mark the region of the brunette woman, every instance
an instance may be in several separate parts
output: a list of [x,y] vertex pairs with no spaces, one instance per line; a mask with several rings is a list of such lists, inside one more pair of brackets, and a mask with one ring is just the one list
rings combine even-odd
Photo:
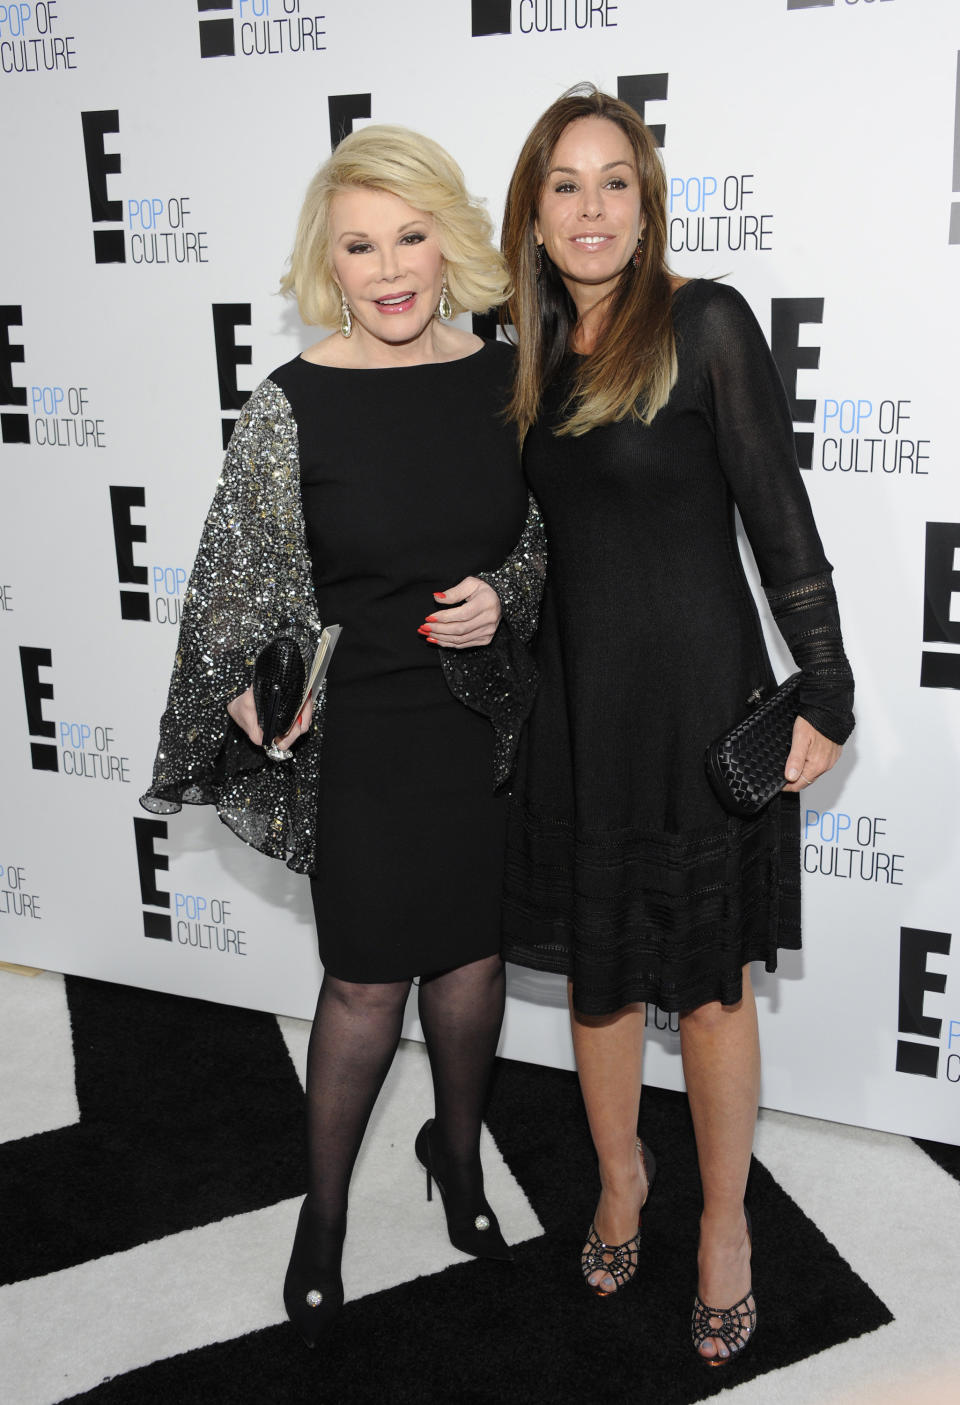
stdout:
[[[764,338],[743,297],[723,283],[675,278],[666,267],[666,191],[663,167],[649,131],[631,107],[588,86],[565,94],[538,119],[524,146],[509,188],[502,240],[515,289],[508,308],[519,338],[512,416],[525,443],[526,474],[543,512],[551,556],[537,651],[542,680],[523,746],[509,829],[504,951],[512,961],[568,975],[575,1052],[600,1174],[600,1199],[581,1259],[586,1284],[600,1296],[623,1290],[638,1268],[640,1214],[653,1179],[652,1157],[637,1137],[645,1001],[679,1013],[683,1065],[695,1130],[703,1198],[692,1335],[695,1349],[711,1367],[729,1363],[746,1347],[756,1323],[744,1197],[758,1101],[759,1051],[750,962],[775,970],[778,950],[799,946],[799,793],[835,763],[852,726],[852,675],[844,655],[831,576],[795,459],[791,416]],[[749,696],[774,682],[737,546],[734,507],[739,509],[774,617],[804,677],[782,793],[754,819],[735,819],[721,808],[704,774],[706,746],[746,715]]]

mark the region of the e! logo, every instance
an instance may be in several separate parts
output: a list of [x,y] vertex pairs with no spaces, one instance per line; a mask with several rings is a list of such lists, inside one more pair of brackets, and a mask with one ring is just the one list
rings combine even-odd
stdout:
[[[0,405],[23,406],[27,405],[27,391],[25,387],[15,386],[13,382],[13,364],[24,362],[24,347],[10,342],[10,327],[22,326],[22,307],[17,305],[0,305]],[[19,443],[30,443],[29,416],[25,413],[0,411],[0,436],[4,444]]]
[[356,120],[372,118],[372,93],[359,94],[334,95],[328,96],[328,107],[331,149],[335,149],[343,139],[353,131],[353,124]]
[[[928,522],[926,528],[924,587],[923,642],[960,645],[960,523]],[[925,650],[922,654],[920,686],[932,688],[946,687],[960,689],[960,654]]]
[[[820,347],[799,344],[799,327],[806,323],[823,323],[824,298],[773,299],[771,301],[771,349],[786,390],[793,422],[811,423],[815,422],[816,400],[798,399],[797,374],[800,369],[819,369]],[[814,431],[795,431],[795,444],[800,469],[812,469]]]
[[509,35],[511,31],[511,0],[472,0],[471,7],[472,37],[483,37],[493,35]]
[[[233,18],[199,19],[200,58],[209,58],[235,55],[235,39]],[[197,0],[198,11],[202,14],[210,12],[232,12],[232,0]]]
[[656,144],[662,149],[665,145],[665,124],[652,124],[646,121],[646,103],[652,101],[665,101],[667,97],[669,73],[620,76],[617,80],[617,94],[620,99],[630,105],[647,125]]
[[[148,582],[148,568],[135,565],[133,557],[133,544],[146,542],[146,527],[143,523],[134,524],[131,520],[131,507],[145,507],[145,489],[141,487],[123,486],[109,486],[119,584],[146,586]],[[150,596],[145,591],[120,589],[121,619],[150,621]]]
[[[56,738],[56,724],[43,718],[42,701],[54,699],[53,683],[39,681],[39,668],[52,668],[52,652],[48,649],[21,646],[19,650],[29,733],[31,737]],[[31,741],[31,761],[33,769],[55,771],[59,770],[57,749],[55,743]]]
[[[933,953],[949,955],[952,934],[901,927],[898,1030],[900,1034],[918,1035],[925,1038],[940,1039],[942,1020],[923,1014],[925,992],[945,993],[947,975],[927,970],[927,958]],[[899,1039],[897,1044],[896,1071],[935,1078],[938,1071],[939,1048],[934,1044],[920,1044],[910,1040]]]
[[110,199],[107,186],[107,176],[121,172],[121,159],[118,152],[106,153],[104,145],[105,134],[119,132],[119,113],[116,109],[81,113],[92,223],[120,223],[120,229],[94,230],[95,263],[124,263],[126,259],[123,227],[123,208],[120,199]]
[[[157,887],[157,871],[169,871],[169,857],[165,854],[157,853],[154,847],[155,840],[167,840],[168,826],[166,821],[136,816],[134,822],[137,858],[142,902],[144,906],[143,917],[144,937],[172,942],[171,919],[169,914],[170,902],[170,893]],[[146,911],[148,907],[168,909],[166,913]]]
[[[237,345],[235,331],[238,326],[250,326],[252,319],[251,304],[215,304],[212,308],[221,411],[240,411],[252,392],[239,389],[237,382],[237,366],[252,364],[252,346],[243,344]],[[224,417],[222,421],[223,448],[226,448],[236,422],[236,417]]]

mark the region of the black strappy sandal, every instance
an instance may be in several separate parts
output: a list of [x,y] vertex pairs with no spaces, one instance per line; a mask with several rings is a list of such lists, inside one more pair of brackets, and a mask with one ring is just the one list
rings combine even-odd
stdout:
[[[751,1285],[745,1296],[731,1307],[722,1309],[707,1306],[696,1295],[691,1320],[691,1335],[694,1349],[699,1359],[708,1367],[727,1366],[739,1357],[751,1341],[757,1325],[756,1303]],[[700,1347],[710,1337],[725,1343],[729,1355],[708,1357],[700,1353]],[[752,1246],[752,1227],[749,1212],[745,1210],[747,1233]]]
[[[606,1297],[626,1286],[636,1274],[642,1225],[642,1211],[646,1206],[656,1173],[656,1163],[653,1154],[638,1137],[636,1145],[646,1180],[647,1189],[640,1215],[636,1234],[622,1244],[608,1245],[599,1238],[594,1223],[591,1223],[586,1242],[581,1254],[581,1269],[588,1288],[599,1297]],[[600,1271],[612,1278],[616,1286],[612,1289],[604,1288],[602,1283],[595,1285],[589,1283],[590,1274]]]

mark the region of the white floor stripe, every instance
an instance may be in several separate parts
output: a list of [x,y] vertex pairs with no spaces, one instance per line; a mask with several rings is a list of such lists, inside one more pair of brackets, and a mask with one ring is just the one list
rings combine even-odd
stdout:
[[63,976],[46,972],[32,978],[0,970],[0,1143],[74,1124],[78,1119],[72,1040]]
[[960,1187],[907,1138],[779,1113],[762,1113],[755,1147],[758,1158],[890,1309],[896,1319],[891,1325],[735,1389],[725,1398],[732,1405],[877,1405],[888,1400],[899,1405],[959,1405],[960,1375],[953,1324],[960,1277]]
[[[16,1405],[52,1405],[122,1372],[211,1343],[229,1339],[283,1320],[281,1286],[300,1201],[292,1200],[37,1279],[0,1288],[0,1396]],[[403,1043],[368,1134],[352,1186],[350,1223],[343,1260],[347,1298],[356,1298],[468,1259],[448,1244],[440,1201],[425,1202],[423,1174],[412,1153],[413,1136],[433,1104],[423,1046]],[[483,1151],[489,1197],[497,1209],[506,1237],[514,1242],[543,1233],[531,1207],[487,1135]],[[300,1058],[309,1026],[284,1031]]]

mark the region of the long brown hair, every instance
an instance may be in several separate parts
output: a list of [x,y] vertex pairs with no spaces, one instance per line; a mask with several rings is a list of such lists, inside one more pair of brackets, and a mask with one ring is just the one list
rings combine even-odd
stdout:
[[671,314],[672,287],[666,262],[666,176],[652,134],[631,106],[585,83],[570,89],[549,107],[532,128],[519,157],[507,194],[501,242],[515,289],[506,307],[519,339],[513,397],[509,412],[523,438],[538,415],[541,395],[565,355],[578,321],[575,305],[545,250],[541,250],[541,276],[537,278],[534,224],[555,147],[566,128],[577,119],[596,116],[612,121],[625,133],[633,149],[639,177],[642,212],[645,218],[644,245],[638,268],[628,264],[610,296],[605,323],[595,348],[583,361],[568,399],[569,414],[558,433],[579,436],[599,425],[630,417],[648,424],[666,401],[678,374]]

